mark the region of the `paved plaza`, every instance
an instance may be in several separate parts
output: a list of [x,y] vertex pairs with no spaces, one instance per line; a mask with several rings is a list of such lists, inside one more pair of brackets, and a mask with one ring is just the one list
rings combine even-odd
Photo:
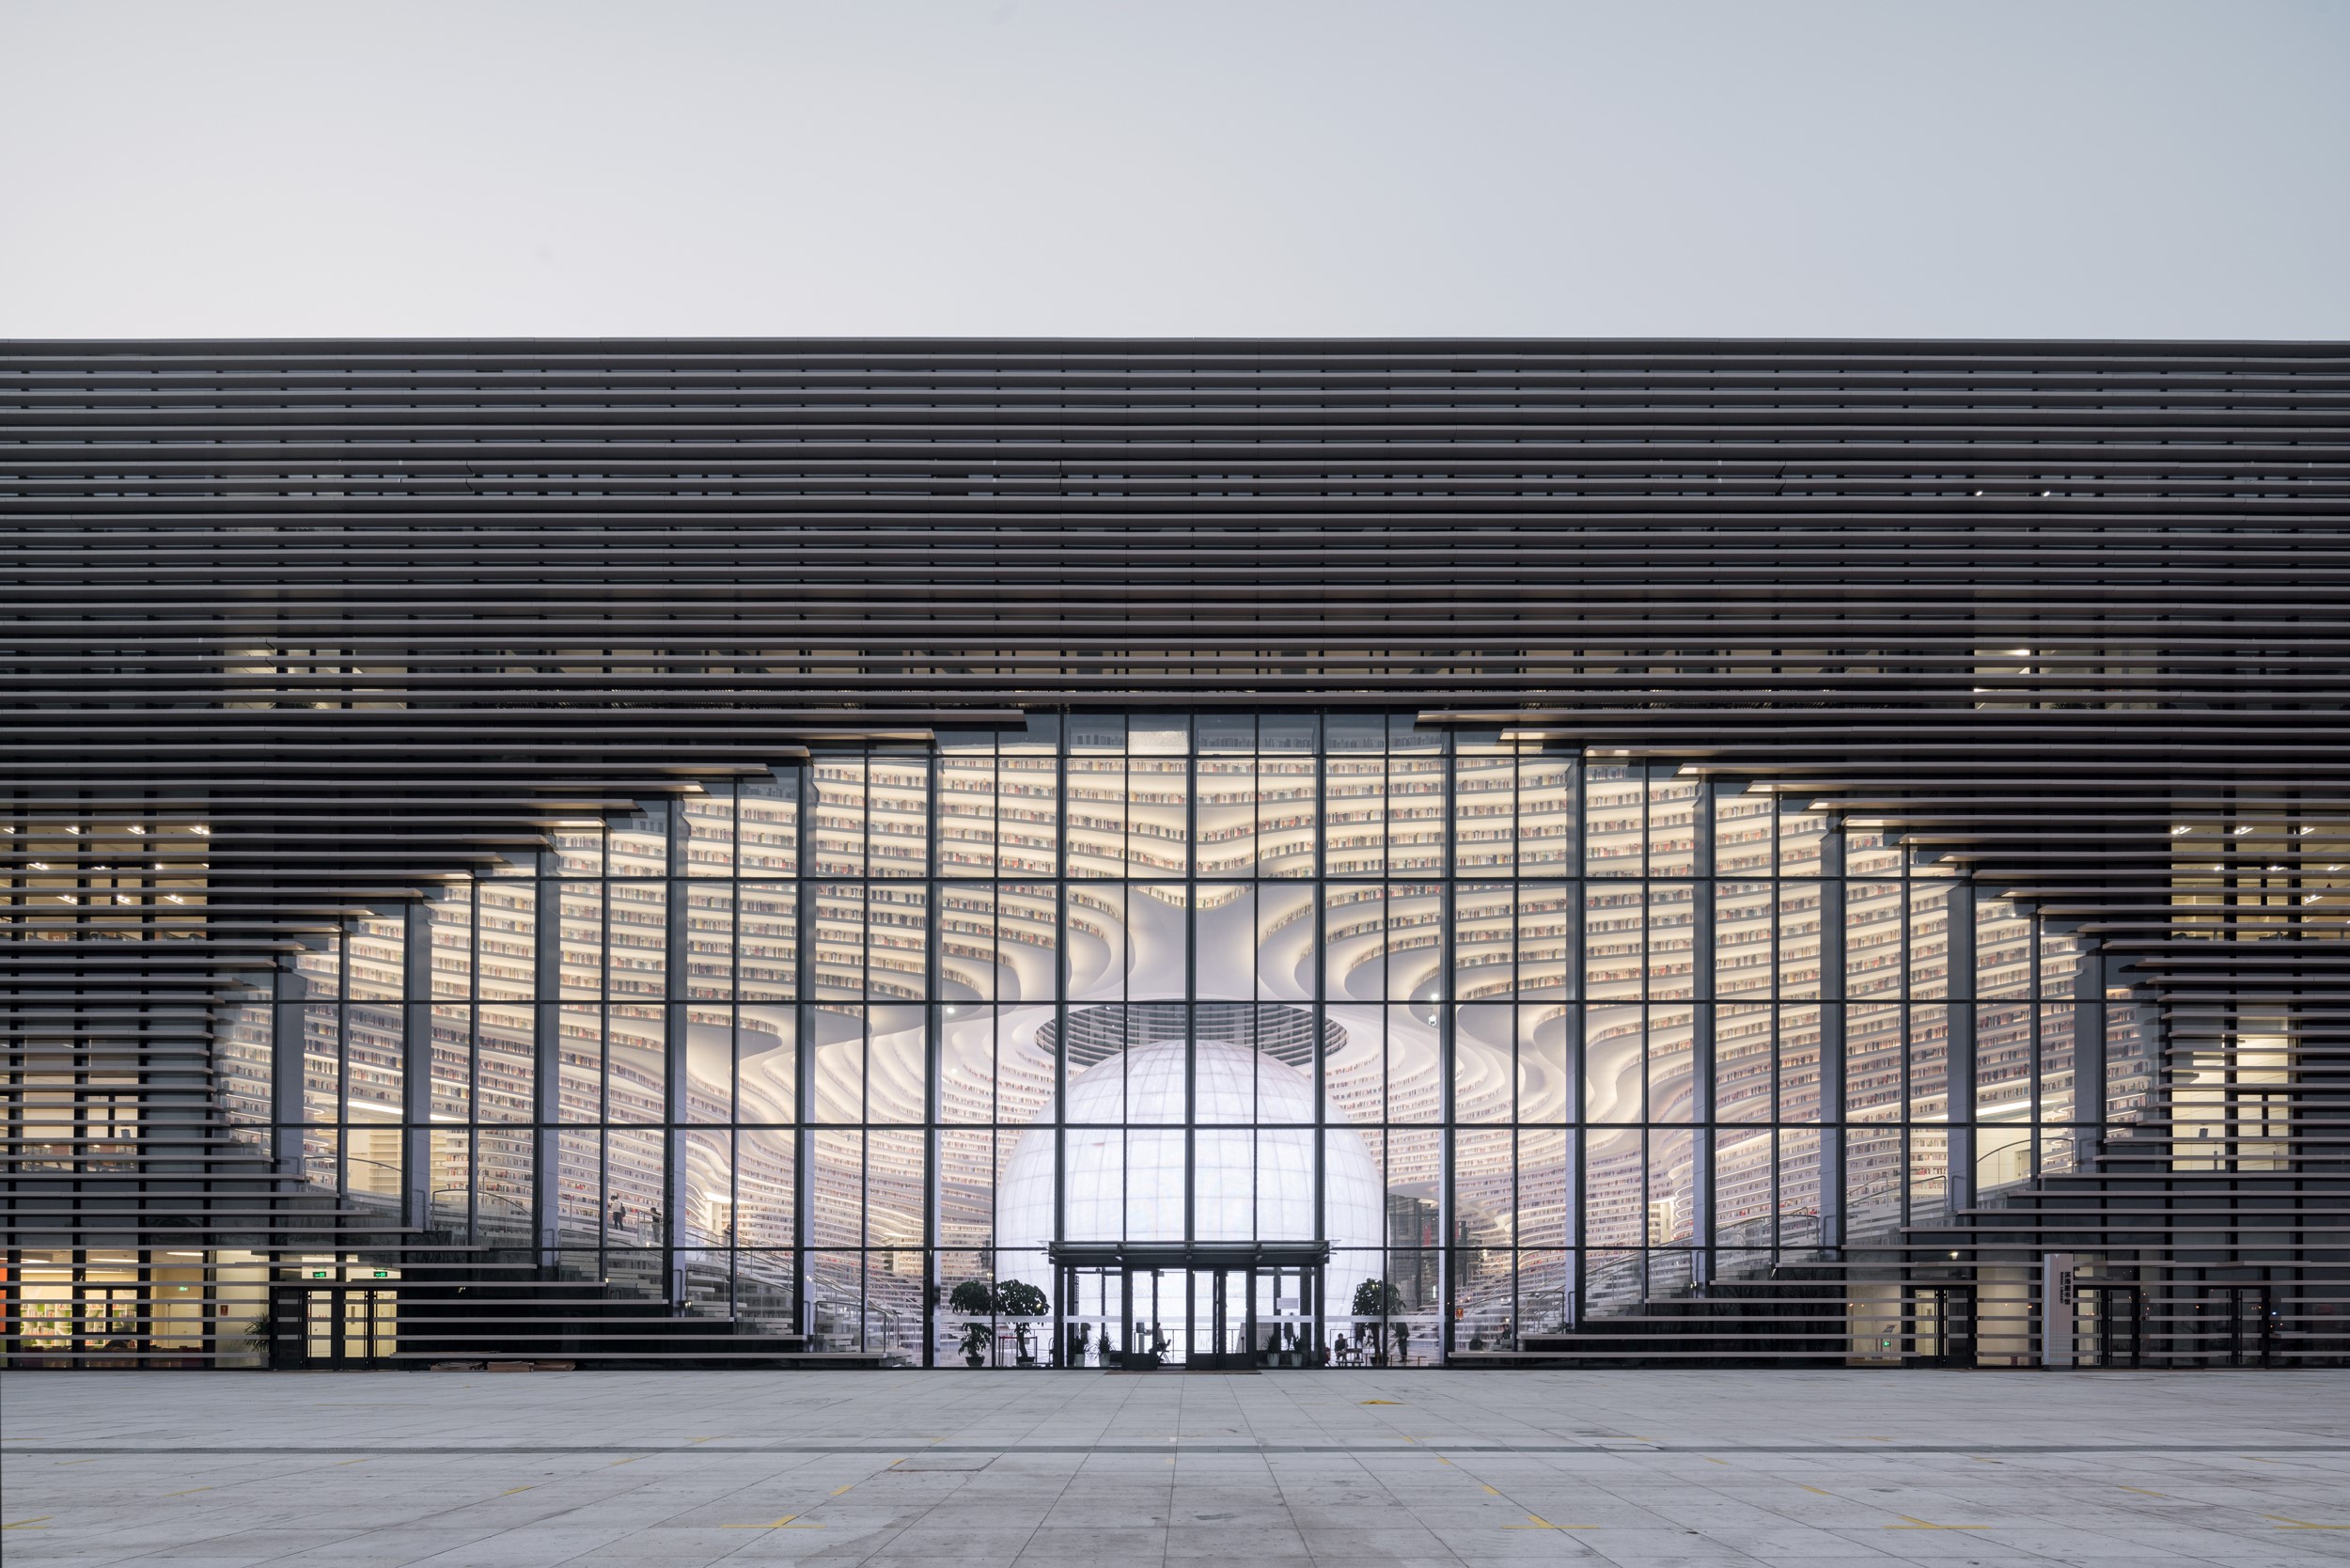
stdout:
[[0,1380],[9,1568],[125,1564],[478,1568],[683,1568],[711,1562],[924,1563],[957,1568],[1039,1563],[1304,1565],[1627,1563],[2210,1564],[2236,1568],[2350,1561],[2350,1373],[2301,1372],[1611,1372],[1120,1374],[1090,1372],[16,1373]]

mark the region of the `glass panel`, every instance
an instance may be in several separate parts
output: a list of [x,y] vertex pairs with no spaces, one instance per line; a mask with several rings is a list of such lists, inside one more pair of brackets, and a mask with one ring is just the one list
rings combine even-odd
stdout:
[[800,780],[795,773],[770,780],[746,780],[738,785],[736,839],[737,870],[744,876],[791,875],[798,870],[797,841]]
[[868,789],[870,874],[885,878],[908,878],[925,876],[929,862],[929,765],[926,758],[877,757],[870,764]]
[[536,1060],[533,1010],[524,1007],[484,1005],[475,1011],[476,1102],[478,1116],[485,1121],[528,1122],[534,1120]]
[[684,868],[689,876],[728,876],[734,870],[734,789],[730,783],[714,783],[699,792],[686,796],[680,804],[681,821],[685,839]]
[[[1725,1286],[1944,1215],[1954,1192],[1995,1192],[2076,1166],[2100,1126],[2142,1118],[2156,1089],[2160,1021],[2090,944],[1893,841],[1739,782],[1615,754],[1591,763],[1484,732],[1421,730],[1407,715],[1224,713],[1038,715],[1012,730],[942,730],[937,749],[824,756],[762,778],[716,781],[608,823],[565,823],[534,865],[446,883],[414,912],[362,920],[289,963],[272,1004],[222,1009],[215,1058],[230,1136],[298,1142],[306,1180],[388,1215],[428,1190],[432,1225],[491,1246],[547,1246],[531,1211],[546,1175],[563,1265],[631,1297],[936,1362],[1101,1364],[1103,1335],[1127,1326],[1118,1269],[1057,1279],[1045,1250],[1056,1240],[1328,1242],[1322,1325],[1367,1360],[1425,1359],[1687,1296],[1708,1258]],[[1302,1356],[1314,1289],[1287,1266],[1248,1280],[1205,1265],[1136,1272],[1169,1355]],[[2265,1086],[2286,1070],[2280,1043],[2208,1048],[2184,1102],[2213,1137],[2181,1164],[2280,1159]],[[26,1090],[26,1122],[57,1147],[127,1148],[111,1092],[70,1075]],[[1092,1294],[1065,1341],[999,1298],[1013,1281]],[[409,1073],[428,1072],[429,1121],[410,1126]],[[1265,1341],[1241,1342],[1252,1301]]]
[[1645,873],[1645,785],[1637,770],[1624,765],[1593,763],[1586,767],[1585,875],[1594,877],[1639,877]]

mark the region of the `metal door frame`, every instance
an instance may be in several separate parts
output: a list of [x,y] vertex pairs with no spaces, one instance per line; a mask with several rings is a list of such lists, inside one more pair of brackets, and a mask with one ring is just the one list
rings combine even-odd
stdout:
[[[2137,1369],[2144,1364],[2144,1286],[2138,1281],[2076,1278],[2075,1365],[2097,1369]],[[2093,1354],[2083,1352],[2079,1325],[2079,1306],[2083,1298],[2094,1296],[2092,1315]],[[2127,1343],[2125,1356],[2116,1354],[2114,1327],[2121,1325]],[[2118,1315],[2114,1305],[2118,1297],[2123,1309]]]
[[[275,1284],[271,1290],[272,1365],[317,1370],[367,1370],[385,1365],[390,1354],[377,1349],[380,1342],[388,1340],[396,1352],[399,1341],[398,1292],[386,1282],[306,1282]],[[351,1311],[353,1294],[360,1296],[366,1312],[359,1354],[352,1354]],[[323,1337],[327,1349],[323,1359],[312,1353],[313,1339]],[[313,1331],[322,1309],[325,1314],[323,1335]]]
[[[76,1316],[74,1344],[85,1367],[114,1363],[133,1368],[140,1366],[139,1352],[152,1346],[152,1303],[149,1295],[152,1286],[117,1280],[81,1281],[72,1284],[72,1310]],[[116,1306],[127,1302],[132,1309],[127,1317],[117,1317]],[[131,1329],[127,1336],[113,1332],[118,1323],[127,1323]],[[129,1349],[114,1348],[112,1340],[128,1338]],[[94,1305],[102,1309],[95,1316],[90,1310]]]
[[[1211,1264],[1187,1269],[1187,1286],[1196,1308],[1198,1303],[1198,1281],[1207,1281],[1205,1314],[1195,1311],[1187,1329],[1186,1366],[1202,1370],[1249,1370],[1257,1366],[1255,1302],[1259,1272],[1255,1267]],[[1237,1323],[1231,1309],[1230,1294],[1235,1281],[1244,1294]],[[1198,1343],[1203,1327],[1211,1349],[1202,1353]],[[1235,1329],[1239,1338],[1238,1349],[1227,1348]]]
[[[1093,1270],[1120,1275],[1118,1366],[1134,1370],[1159,1363],[1140,1340],[1136,1284],[1138,1276],[1152,1278],[1163,1296],[1171,1277],[1182,1279],[1185,1317],[1182,1346],[1183,1365],[1208,1370],[1254,1370],[1258,1363],[1257,1281],[1278,1269],[1299,1272],[1301,1308],[1310,1312],[1313,1336],[1318,1341],[1323,1277],[1330,1250],[1328,1243],[1051,1243],[1048,1252],[1056,1271],[1056,1301],[1073,1304],[1079,1297],[1076,1278]],[[1235,1280],[1244,1296],[1236,1314],[1230,1298]],[[1237,1328],[1238,1349],[1225,1348]],[[1204,1276],[1210,1280],[1203,1296],[1197,1283]],[[1203,1331],[1213,1350],[1199,1351]]]
[[[1909,1343],[1903,1359],[1912,1364],[1937,1367],[1970,1367],[1976,1365],[1978,1340],[1978,1288],[1972,1281],[1931,1280],[1904,1284],[1902,1303],[1903,1331]],[[1924,1295],[1937,1296],[1935,1316],[1935,1349],[1930,1354],[1919,1345],[1919,1308]],[[1963,1325],[1963,1332],[1954,1334],[1950,1325],[1955,1322]]]
[[[2266,1367],[2276,1364],[2274,1288],[2269,1282],[2217,1280],[2200,1282],[2208,1301],[2224,1301],[2227,1319],[2225,1333],[2224,1365]],[[2253,1333],[2248,1337],[2246,1330],[2245,1306],[2248,1296],[2254,1306]],[[2208,1332],[2200,1337],[2207,1341],[2212,1337]],[[2200,1353],[2212,1354],[2199,1345]]]

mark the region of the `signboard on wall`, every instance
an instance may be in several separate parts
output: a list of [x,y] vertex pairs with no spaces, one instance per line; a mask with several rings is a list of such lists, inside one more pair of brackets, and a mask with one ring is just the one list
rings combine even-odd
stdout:
[[2044,1367],[2071,1369],[2076,1361],[2076,1304],[2077,1293],[2076,1255],[2070,1252],[2054,1252],[2043,1254],[2040,1324],[2041,1363]]

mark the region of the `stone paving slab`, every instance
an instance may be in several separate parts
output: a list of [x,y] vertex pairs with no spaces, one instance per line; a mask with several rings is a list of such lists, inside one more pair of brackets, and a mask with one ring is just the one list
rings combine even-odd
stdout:
[[1232,1563],[1260,1568],[1576,1562],[1638,1568],[1769,1563],[2186,1565],[2264,1568],[2350,1562],[2350,1372],[2056,1373],[1796,1372],[1302,1372],[1245,1377],[1106,1377],[1097,1372],[37,1373],[0,1376],[0,1523],[9,1568],[694,1568],[712,1563],[943,1564],[954,1568]]

